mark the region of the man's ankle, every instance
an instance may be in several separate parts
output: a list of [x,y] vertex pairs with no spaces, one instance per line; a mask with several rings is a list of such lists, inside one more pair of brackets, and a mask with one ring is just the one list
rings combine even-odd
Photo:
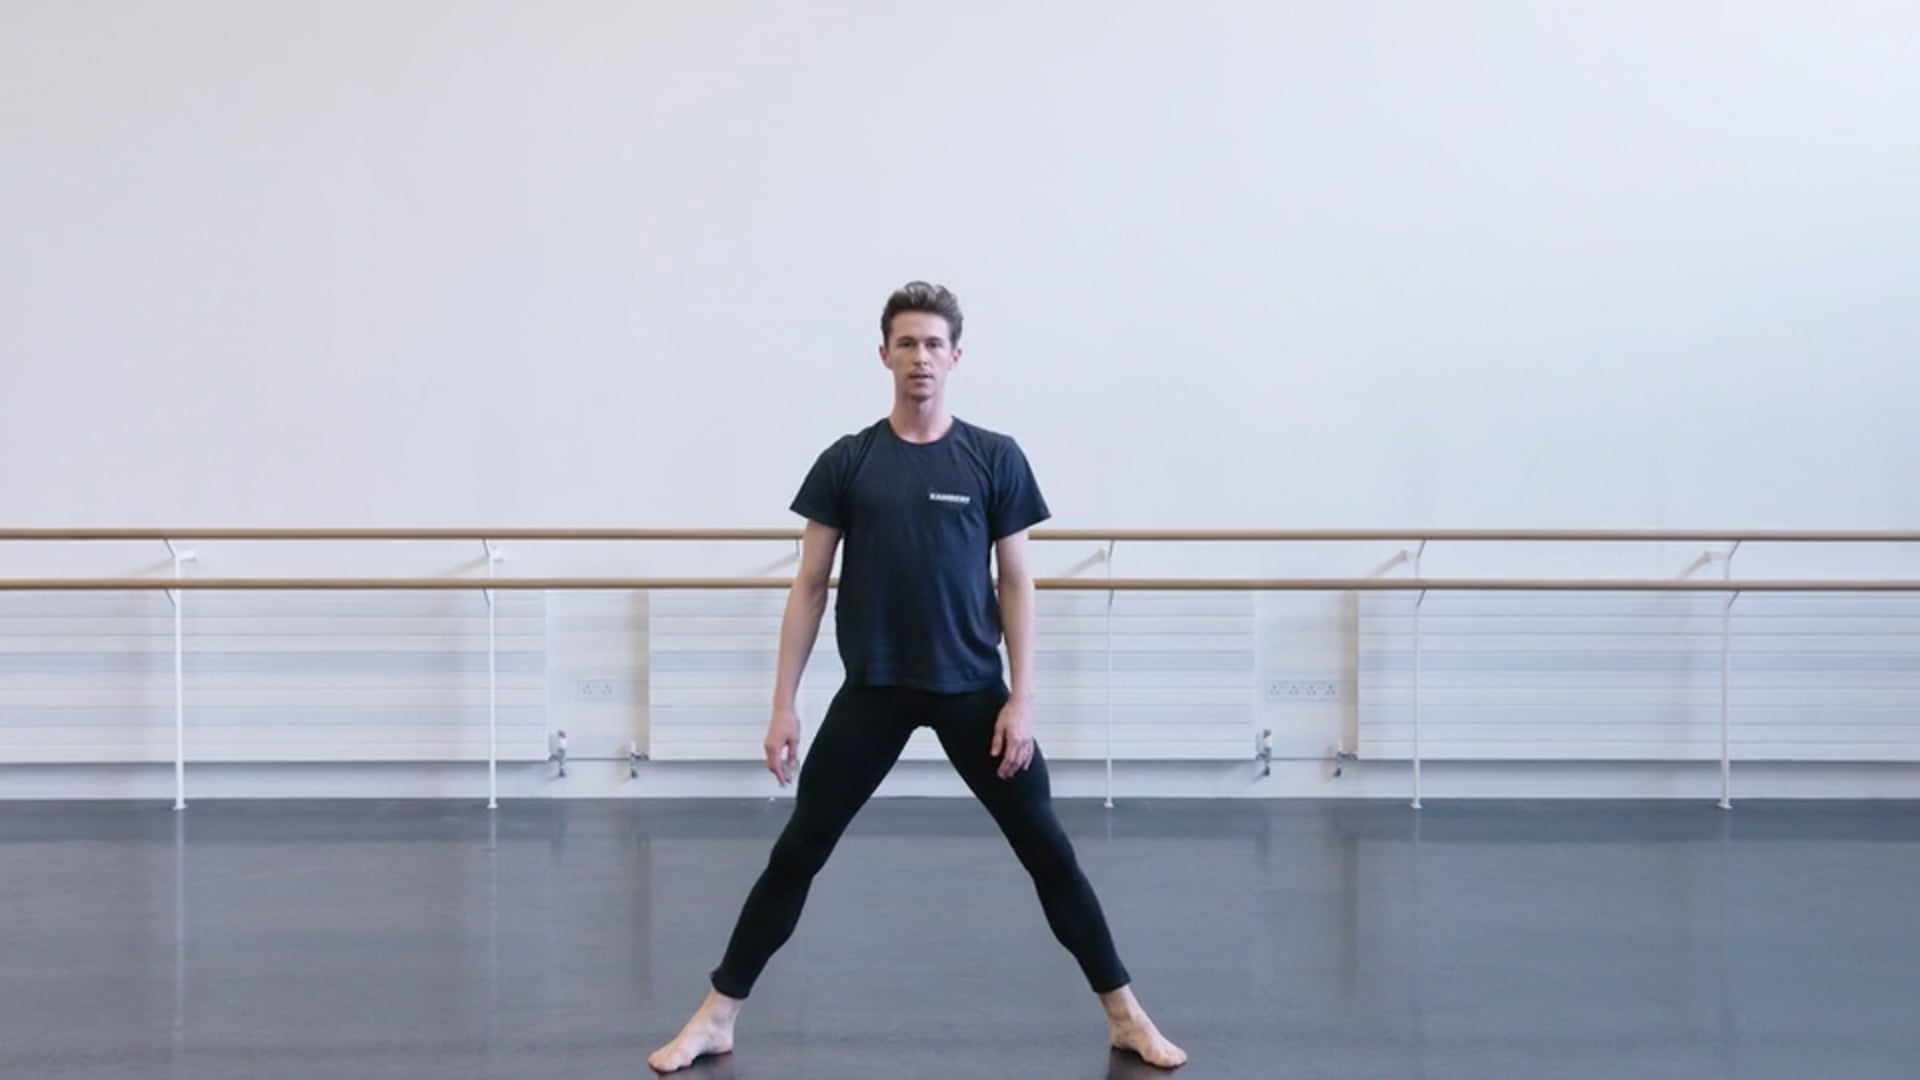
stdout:
[[1128,984],[1113,990],[1101,993],[1099,997],[1103,1007],[1109,1018],[1119,1020],[1139,1015],[1142,1011]]

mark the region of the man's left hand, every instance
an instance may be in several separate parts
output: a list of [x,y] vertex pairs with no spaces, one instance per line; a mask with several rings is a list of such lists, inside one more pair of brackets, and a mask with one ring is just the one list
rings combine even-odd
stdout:
[[992,740],[991,755],[1001,760],[996,774],[1004,780],[1027,768],[1034,756],[1035,742],[1032,731],[1030,706],[1021,700],[1015,699],[1008,702],[1000,712]]

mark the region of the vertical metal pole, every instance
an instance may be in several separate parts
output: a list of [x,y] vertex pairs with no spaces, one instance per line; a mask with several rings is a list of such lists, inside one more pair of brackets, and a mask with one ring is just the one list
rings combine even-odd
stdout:
[[[1421,790],[1421,776],[1422,696],[1421,689],[1423,658],[1422,611],[1426,593],[1424,589],[1417,592],[1414,613],[1413,672],[1412,684],[1413,711],[1412,809],[1422,809]],[[1413,563],[1415,580],[1421,580],[1421,561],[1427,541],[1421,540],[1414,556]]]
[[[184,738],[185,709],[184,702],[184,645],[183,590],[166,590],[173,607],[173,638],[175,738],[174,766],[176,794],[173,810],[180,811],[185,809],[184,759],[185,755]],[[180,550],[169,539],[166,544],[173,562],[173,574],[176,581],[184,576],[184,563],[195,560],[195,553]]]
[[[497,642],[496,591],[490,588],[485,591],[488,625],[489,727],[489,752],[488,767],[489,787],[488,810],[497,809],[498,739]],[[497,565],[502,556],[489,541],[482,540],[487,556],[488,577],[490,581],[495,578]]]
[[[1721,753],[1720,758],[1721,788],[1720,809],[1730,809],[1730,696],[1731,672],[1731,611],[1738,593],[1729,593],[1723,603],[1721,635]],[[1740,546],[1736,540],[1723,559],[1723,581],[1731,581],[1733,556]]]
[[[1114,590],[1107,590],[1105,620],[1106,649],[1105,705],[1106,747],[1106,795],[1104,805],[1110,809],[1114,806],[1113,795],[1113,771],[1114,767],[1113,750],[1113,679],[1114,669],[1113,624]],[[1113,576],[1113,564],[1116,542],[1109,540],[1105,562],[1106,576],[1110,583]]]

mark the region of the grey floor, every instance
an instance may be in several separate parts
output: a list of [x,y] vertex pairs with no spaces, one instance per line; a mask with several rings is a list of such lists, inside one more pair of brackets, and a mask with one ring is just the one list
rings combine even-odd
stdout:
[[[1193,1057],[1181,1078],[1920,1077],[1920,808],[1910,804],[1681,804],[1389,803],[1126,802],[1061,804],[1149,1008]],[[0,804],[0,1077],[649,1077],[644,1058],[689,1012],[786,806],[761,802],[519,804],[329,802],[197,804],[179,816],[163,805]],[[1106,1049],[1101,1018],[990,823],[971,803],[921,800],[873,803],[817,884],[799,934],[774,962],[742,1021],[736,1053],[682,1075],[751,1078],[1133,1077],[1159,1074]]]

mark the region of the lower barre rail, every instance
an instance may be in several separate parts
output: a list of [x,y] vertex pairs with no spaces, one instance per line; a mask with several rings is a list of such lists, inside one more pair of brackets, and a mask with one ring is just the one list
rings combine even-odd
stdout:
[[[1040,528],[1030,533],[1034,541],[1210,543],[1327,542],[1715,542],[1849,544],[1920,543],[1920,530],[1622,528],[1306,528],[1302,529]],[[331,527],[309,528],[255,527],[0,527],[0,542],[217,541],[570,541],[710,542],[799,541],[804,533],[796,528],[588,527]]]
[[[1034,580],[1035,588],[1050,591],[1221,592],[1268,591],[1405,592],[1409,591],[1538,592],[1583,591],[1604,592],[1745,593],[1920,592],[1920,579],[1752,579],[1748,580],[1485,578],[1184,578],[1043,578]],[[760,577],[372,577],[263,577],[149,578],[77,577],[0,578],[0,592],[116,591],[323,591],[594,590],[607,591],[787,589],[792,579]]]

